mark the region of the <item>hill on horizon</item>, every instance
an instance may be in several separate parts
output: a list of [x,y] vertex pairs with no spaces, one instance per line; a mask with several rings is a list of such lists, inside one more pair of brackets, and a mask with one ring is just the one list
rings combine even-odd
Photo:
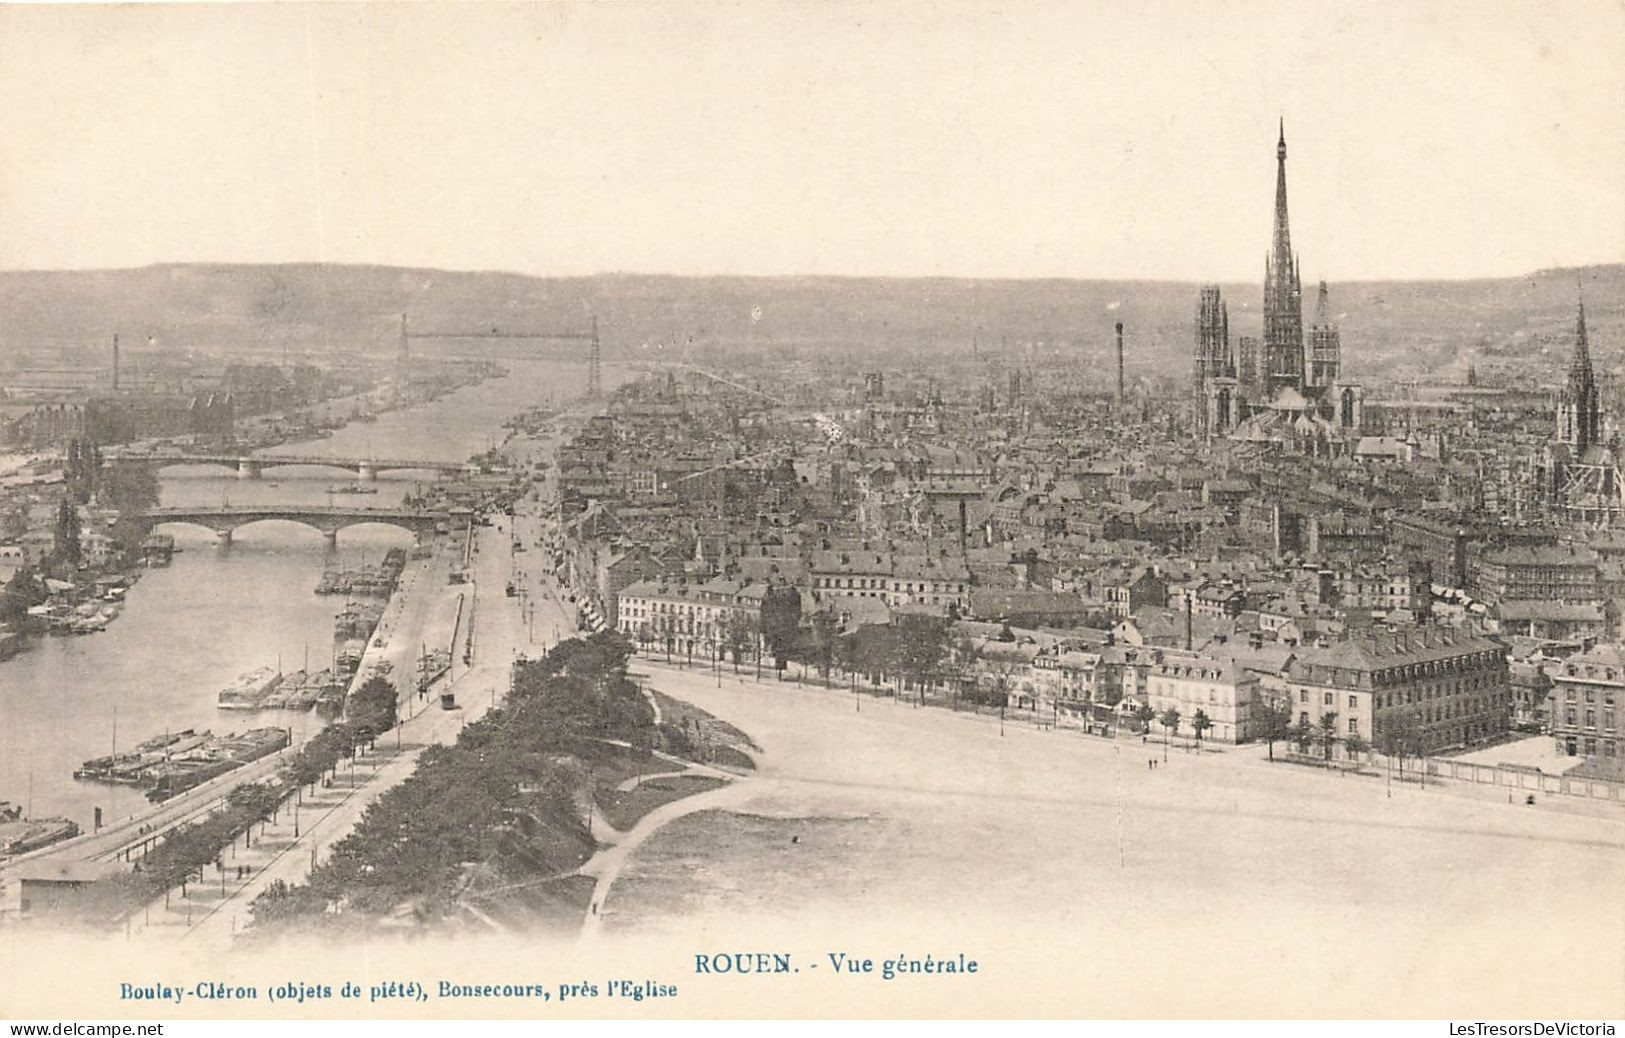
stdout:
[[[1123,321],[1130,363],[1144,374],[1178,374],[1188,369],[1199,284],[1192,282],[1118,280],[622,275],[559,277],[366,265],[173,263],[121,270],[0,272],[0,368],[33,348],[104,347],[116,331],[132,346],[152,338],[162,347],[254,352],[280,349],[393,351],[404,312],[415,334],[498,329],[506,333],[583,331],[596,315],[607,361],[633,355],[641,344],[693,342],[715,348],[847,353],[968,353],[974,345],[990,358],[1033,342],[1075,350],[1086,365],[1111,355],[1113,323]],[[1330,284],[1331,314],[1341,327],[1346,369],[1352,377],[1463,371],[1470,360],[1483,371],[1501,364],[1532,365],[1546,377],[1557,378],[1571,353],[1577,298],[1584,295],[1594,361],[1606,375],[1625,358],[1625,263],[1533,272],[1523,277],[1448,281],[1369,281]],[[1258,334],[1262,284],[1224,284],[1233,338]],[[1304,326],[1314,320],[1317,285],[1305,284]],[[436,348],[429,340],[413,344],[419,352]]]

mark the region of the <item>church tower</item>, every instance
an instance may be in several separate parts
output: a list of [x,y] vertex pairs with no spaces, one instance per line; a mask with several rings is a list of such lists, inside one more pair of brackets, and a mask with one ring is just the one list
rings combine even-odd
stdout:
[[1283,119],[1277,149],[1278,167],[1271,252],[1266,260],[1263,311],[1263,350],[1267,384],[1271,392],[1287,386],[1300,390],[1304,382],[1304,339],[1303,335],[1301,285],[1297,259],[1292,252],[1289,227],[1285,165],[1286,153]]
[[1198,307],[1194,363],[1196,387],[1200,388],[1206,379],[1221,376],[1235,377],[1235,367],[1229,339],[1227,306],[1217,285],[1207,285],[1201,289]]
[[1308,385],[1314,388],[1328,387],[1337,382],[1340,372],[1340,331],[1331,318],[1326,281],[1321,281],[1319,285],[1316,313],[1309,335],[1309,368]]
[[1598,391],[1590,359],[1583,301],[1579,308],[1574,349],[1566,384],[1560,396],[1557,411],[1557,434],[1560,441],[1570,446],[1575,459],[1580,459],[1589,447],[1600,443],[1602,432]]

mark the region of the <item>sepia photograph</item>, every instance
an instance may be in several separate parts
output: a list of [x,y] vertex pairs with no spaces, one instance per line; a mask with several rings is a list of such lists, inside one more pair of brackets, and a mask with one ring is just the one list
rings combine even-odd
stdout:
[[157,1021],[269,1022],[735,1020],[1433,1021],[1545,1021],[1515,1035],[1612,1035],[1625,1006],[1625,6],[1615,0],[669,2],[0,4],[0,1020],[57,1022],[48,1034],[164,1035]]

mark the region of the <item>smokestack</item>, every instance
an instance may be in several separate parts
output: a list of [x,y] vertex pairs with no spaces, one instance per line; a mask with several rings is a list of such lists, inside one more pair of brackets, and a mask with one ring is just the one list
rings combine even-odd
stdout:
[[1116,400],[1121,404],[1125,399],[1124,362],[1123,331],[1123,322],[1117,322],[1115,326],[1116,338],[1117,380]]
[[115,333],[112,340],[112,360],[111,387],[114,392],[119,391],[120,369],[119,336]]
[[1193,648],[1193,600],[1194,590],[1188,590],[1185,597],[1186,605],[1185,628],[1185,649],[1190,652]]

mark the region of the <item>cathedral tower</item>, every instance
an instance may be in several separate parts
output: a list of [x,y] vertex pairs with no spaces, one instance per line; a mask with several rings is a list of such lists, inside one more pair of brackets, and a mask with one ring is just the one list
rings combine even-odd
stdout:
[[1278,167],[1271,252],[1266,260],[1263,311],[1263,350],[1267,384],[1272,392],[1287,385],[1300,390],[1304,382],[1304,340],[1303,336],[1301,286],[1297,259],[1292,252],[1289,228],[1285,164],[1286,154],[1283,119],[1277,149]]
[[1195,384],[1199,389],[1207,378],[1222,376],[1235,377],[1235,367],[1229,339],[1227,306],[1222,299],[1219,286],[1209,284],[1201,289],[1198,307],[1194,361]]
[[1560,396],[1557,411],[1558,438],[1571,447],[1575,458],[1580,459],[1589,447],[1600,443],[1602,431],[1598,391],[1590,359],[1583,301],[1579,308],[1574,349],[1566,384]]
[[1319,285],[1316,313],[1309,335],[1309,362],[1308,383],[1311,387],[1320,388],[1328,387],[1337,382],[1340,372],[1340,331],[1330,316],[1327,284],[1322,280]]

